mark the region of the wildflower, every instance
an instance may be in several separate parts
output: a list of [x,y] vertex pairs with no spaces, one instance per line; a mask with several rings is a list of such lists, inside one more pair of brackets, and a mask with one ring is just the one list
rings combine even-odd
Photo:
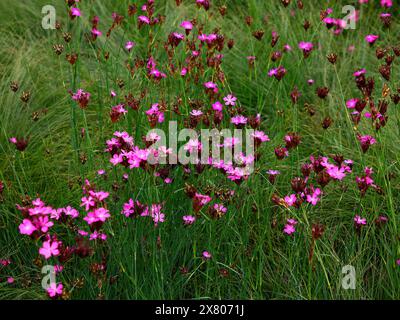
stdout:
[[59,242],[57,241],[50,242],[52,241],[50,240],[46,240],[48,241],[43,242],[43,246],[39,249],[39,254],[43,255],[47,261],[51,256],[57,256],[61,253],[60,252],[58,248],[59,246]]
[[237,98],[231,94],[230,94],[223,98],[224,102],[225,100],[225,105],[228,106],[235,106]]
[[188,216],[183,216],[183,221],[185,225],[191,225],[196,221],[196,217],[195,216],[187,215]]
[[212,258],[211,252],[210,254],[208,251],[203,251],[202,254],[202,256],[204,260],[208,260]]
[[82,109],[85,109],[87,106],[89,102],[90,96],[91,96],[90,93],[86,92],[82,89],[78,89],[76,93],[72,94],[72,99],[77,102]]
[[295,104],[296,104],[301,96],[302,96],[301,92],[298,89],[296,85],[290,94],[291,99],[294,105]]
[[208,82],[204,83],[204,85],[205,89],[206,87],[206,91],[211,91],[213,93],[218,93],[218,88],[217,84],[216,84],[213,82]]
[[248,62],[250,68],[254,66],[254,61],[255,63],[256,57],[254,56],[247,56],[246,58]]
[[157,122],[160,123],[164,122],[164,112],[161,111],[158,103],[154,104],[153,104],[150,109],[146,111],[146,114],[150,123],[150,124],[153,128],[155,126]]
[[13,137],[9,139],[10,143],[14,144],[17,150],[22,152],[27,148],[29,140],[29,136],[27,139],[23,138],[19,138]]
[[75,209],[69,206],[66,206],[68,207],[62,209],[62,210],[66,215],[71,217],[73,219],[77,218],[79,216],[79,212]]
[[303,42],[303,41],[299,43],[299,47],[303,52],[304,58],[307,58],[310,54],[313,49],[313,44],[310,42]]
[[165,221],[165,214],[161,212],[161,208],[162,208],[161,204],[152,204],[150,212],[151,216],[153,219],[153,221],[156,226],[161,222],[161,223]]
[[138,28],[140,29],[143,25],[147,24],[148,26],[150,23],[150,19],[146,16],[141,15],[141,16],[138,17]]
[[22,223],[19,226],[19,231],[21,234],[30,235],[28,236],[33,235],[31,234],[37,230],[37,228],[32,224],[31,220],[27,219],[24,219]]
[[356,228],[360,228],[365,225],[366,225],[367,221],[366,219],[361,217],[358,215],[357,214],[354,218],[355,226]]
[[285,145],[288,150],[296,148],[300,143],[301,142],[301,138],[299,134],[295,133],[289,133],[284,137]]
[[193,198],[193,208],[197,213],[203,207],[211,201],[211,197],[210,196],[201,194],[196,192]]
[[392,4],[392,0],[380,0],[380,3],[382,7],[384,7],[388,8],[392,7],[393,3]]
[[344,167],[340,167],[333,165],[328,165],[326,169],[326,173],[332,178],[337,180],[341,180],[346,176],[345,173],[345,169]]
[[79,17],[81,16],[81,12],[79,8],[75,7],[72,7],[70,13],[70,14],[72,18]]
[[95,28],[92,28],[91,32],[94,40],[98,38],[97,37],[101,36],[102,34],[103,33],[99,30]]
[[131,41],[128,41],[125,45],[125,48],[129,53],[135,45],[135,43]]
[[363,135],[365,136],[359,135],[358,134],[357,139],[360,141],[361,147],[364,153],[368,150],[370,146],[376,143],[376,139],[373,137],[369,135]]
[[269,180],[271,184],[274,184],[276,179],[276,177],[281,173],[277,170],[271,170],[271,169],[267,171],[268,177]]
[[192,29],[193,29],[193,25],[192,22],[188,21],[183,21],[180,25],[184,30],[185,28],[186,35],[189,35]]
[[257,131],[257,130],[253,133],[252,134],[253,139],[254,137],[255,142],[255,146],[257,147],[263,142],[271,141],[270,140],[270,138],[262,131]]
[[16,280],[12,277],[8,277],[7,279],[7,283],[9,284],[13,284],[15,281]]
[[238,128],[243,128],[247,123],[247,118],[242,115],[238,115],[236,116],[231,118],[231,123],[235,125]]
[[46,290],[50,298],[56,298],[57,296],[61,296],[63,292],[63,285],[60,283],[51,282],[49,287]]
[[184,40],[184,35],[176,32],[172,32],[168,37],[168,43],[173,47],[177,47],[182,40]]
[[321,189],[317,188],[316,188],[312,194],[307,194],[306,201],[310,203],[314,206],[320,201],[320,197],[319,197],[322,193]]
[[370,34],[366,36],[365,39],[370,45],[372,45],[376,42],[375,41],[380,37],[377,35]]
[[84,206],[86,211],[88,211],[95,206],[95,202],[93,198],[90,196],[88,197],[84,197],[80,200],[82,201],[81,206]]
[[283,78],[286,73],[286,69],[282,66],[279,66],[279,67],[271,69],[268,73],[268,76],[271,77],[273,76],[279,81]]
[[209,208],[209,214],[214,218],[220,218],[224,215],[226,214],[227,210],[228,209],[221,204],[214,204],[213,206]]
[[287,219],[287,223],[284,227],[283,232],[288,235],[291,235],[296,231],[295,226],[297,223],[298,222],[294,219]]
[[285,196],[284,199],[284,203],[289,207],[294,206],[296,204],[297,200],[296,194],[292,194],[288,196]]

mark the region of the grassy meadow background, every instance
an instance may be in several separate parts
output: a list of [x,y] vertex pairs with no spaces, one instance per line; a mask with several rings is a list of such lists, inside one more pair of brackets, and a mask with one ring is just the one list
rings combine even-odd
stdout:
[[[0,5],[0,179],[5,185],[0,208],[0,258],[11,258],[12,265],[0,270],[0,299],[46,299],[46,293],[41,287],[41,265],[36,244],[17,232],[22,216],[14,207],[28,194],[33,199],[38,196],[53,207],[80,206],[82,180],[87,178],[111,194],[110,207],[112,218],[105,228],[109,235],[108,248],[107,280],[100,285],[89,269],[90,263],[101,260],[101,255],[67,262],[59,277],[73,299],[343,299],[398,299],[400,295],[400,267],[395,263],[400,257],[399,231],[400,181],[400,107],[390,103],[388,124],[377,133],[364,118],[356,130],[373,135],[378,141],[366,154],[362,153],[345,106],[346,100],[360,96],[352,73],[362,67],[375,79],[374,97],[379,98],[385,81],[378,72],[379,62],[375,56],[375,46],[399,45],[398,1],[394,1],[392,26],[386,30],[379,20],[379,0],[361,6],[355,1],[304,1],[305,9],[297,10],[294,2],[287,9],[277,0],[214,0],[208,12],[198,9],[193,1],[185,0],[178,8],[173,0],[155,0],[156,13],[165,14],[166,22],[155,30],[157,40],[151,44],[161,65],[166,61],[162,45],[170,32],[178,30],[180,22],[194,18],[205,23],[208,33],[217,27],[236,43],[230,51],[225,48],[222,68],[226,75],[223,92],[233,92],[249,114],[261,113],[262,128],[272,139],[263,148],[256,172],[239,187],[214,171],[206,171],[199,177],[192,175],[185,180],[181,171],[174,172],[174,184],[168,185],[142,170],[130,171],[129,182],[122,182],[122,168],[111,168],[108,154],[104,154],[105,142],[115,130],[128,131],[138,141],[150,129],[143,111],[164,98],[170,105],[178,95],[184,99],[183,113],[188,114],[187,99],[199,96],[203,89],[200,85],[187,87],[183,81],[169,77],[156,86],[139,73],[131,77],[124,63],[129,56],[123,48],[126,40],[136,41],[133,54],[145,58],[149,40],[133,19],[114,30],[110,38],[102,36],[94,43],[86,41],[84,34],[91,31],[89,16],[98,15],[103,35],[112,22],[111,13],[116,12],[127,16],[128,0],[82,0],[80,6],[83,16],[78,22],[70,23],[63,0],[1,0]],[[282,233],[282,226],[288,214],[274,208],[271,198],[274,191],[284,195],[290,192],[290,180],[300,174],[300,167],[311,154],[341,154],[354,161],[353,172],[341,182],[330,183],[325,189],[322,201],[315,207],[307,206],[289,213],[300,221],[295,235],[291,238]],[[209,186],[233,189],[236,193],[225,217],[218,220],[203,217],[188,229],[182,225],[182,216],[191,212],[191,202],[184,193],[184,183],[191,183],[203,190]],[[126,219],[120,212],[123,203],[136,196],[148,203],[165,201],[166,222],[155,229],[150,221]],[[361,14],[355,30],[347,30],[339,36],[332,35],[320,21],[319,11],[331,6],[336,17],[342,17],[341,7],[353,3]],[[108,115],[112,102],[109,93],[113,89],[122,95],[132,92],[136,97],[145,88],[149,92],[139,112],[131,112],[119,122],[112,124]],[[281,35],[276,50],[288,42],[294,49],[279,62],[289,71],[281,82],[266,76],[272,67],[270,42],[273,29]],[[55,5],[58,19],[74,39],[66,45],[60,31],[41,29],[41,7],[47,4]],[[375,181],[383,190],[382,196],[371,190],[361,199],[355,180],[355,175],[361,175],[365,166],[373,167]],[[286,132],[299,132],[303,142],[284,161],[277,161],[273,149],[281,144]],[[342,269],[345,264],[355,266],[357,278],[355,291],[341,289]],[[311,223],[325,224],[325,233],[317,243],[312,266],[308,260],[311,237]],[[82,88],[93,94],[87,110],[77,108],[67,92]],[[24,153],[18,152],[7,140],[13,136],[30,136],[29,144]],[[297,46],[300,41],[309,41],[318,45],[306,61]],[[399,57],[393,62],[392,79],[388,84],[393,93],[399,86]],[[359,235],[355,232],[353,218],[357,214],[367,218],[368,223]],[[267,180],[267,169],[278,169],[281,173],[274,186]],[[65,53],[78,52],[80,56],[74,68],[65,60]],[[324,86],[331,88],[327,100],[318,99],[315,89]],[[290,93],[296,85],[302,94],[298,104],[291,104]],[[380,230],[372,222],[383,213],[390,219]],[[371,33],[381,36],[371,49],[363,38]],[[109,61],[103,64],[96,63],[97,52],[110,52]],[[327,115],[334,119],[331,127],[324,131],[320,123]],[[332,66],[325,57],[333,51],[338,55],[338,62]],[[260,42],[250,34],[258,28],[266,31]],[[51,47],[62,43],[66,49],[58,57]],[[246,56],[257,56],[254,69],[249,70]],[[31,97],[26,105],[19,98],[23,91],[30,91]],[[206,262],[200,257],[203,250],[211,251],[213,258]],[[9,89],[10,81],[18,81],[20,88],[16,94]],[[303,103],[312,105],[317,113],[310,118]],[[97,169],[107,169],[107,180],[96,175]],[[221,5],[227,5],[227,14],[222,18],[217,9]],[[245,16],[253,16],[254,22],[250,27],[245,24]],[[306,32],[303,27],[304,20],[311,21],[311,28]],[[126,82],[123,89],[117,88],[117,78]],[[13,275],[15,283],[10,285],[3,279]],[[306,81],[311,78],[316,82],[311,88]],[[188,268],[188,274],[182,274],[181,267]],[[350,45],[356,46],[353,52],[347,51]]]

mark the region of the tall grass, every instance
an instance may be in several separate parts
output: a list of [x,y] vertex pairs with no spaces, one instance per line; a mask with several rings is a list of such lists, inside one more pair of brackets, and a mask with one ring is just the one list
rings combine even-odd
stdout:
[[[15,206],[26,195],[39,196],[52,206],[79,205],[82,179],[88,178],[103,189],[112,192],[113,200],[109,208],[113,216],[106,230],[110,235],[107,245],[88,260],[74,259],[66,264],[60,279],[68,288],[73,299],[175,299],[179,298],[256,299],[395,299],[400,297],[399,267],[395,262],[400,254],[398,226],[399,194],[399,109],[391,103],[388,125],[376,135],[378,143],[363,155],[354,133],[375,134],[366,121],[355,129],[346,112],[345,101],[359,95],[352,76],[356,69],[365,67],[376,80],[375,94],[378,98],[385,82],[379,75],[374,50],[368,47],[363,38],[368,33],[380,34],[382,45],[397,44],[398,15],[389,30],[384,29],[377,18],[378,4],[363,6],[360,22],[355,30],[348,30],[336,37],[328,32],[319,20],[320,1],[305,1],[305,8],[293,15],[277,1],[213,1],[212,15],[196,8],[194,1],[186,1],[178,8],[172,0],[156,1],[157,12],[166,16],[166,24],[154,30],[158,39],[165,39],[184,19],[195,18],[207,24],[208,31],[218,26],[227,37],[236,40],[233,49],[224,53],[225,90],[234,92],[243,107],[251,113],[261,113],[264,121],[262,127],[272,140],[265,147],[256,173],[238,187],[214,172],[204,172],[200,179],[192,175],[187,179],[177,171],[173,185],[165,185],[145,171],[131,171],[128,183],[121,182],[121,168],[108,170],[107,181],[95,174],[99,168],[110,168],[103,146],[114,130],[127,130],[138,142],[149,128],[143,110],[164,98],[170,105],[178,95],[184,99],[182,113],[189,114],[189,98],[203,95],[200,86],[190,86],[174,79],[168,79],[159,86],[154,85],[139,73],[131,77],[124,63],[129,57],[122,47],[127,40],[137,42],[134,55],[145,57],[147,48],[163,62],[162,42],[149,43],[146,31],[138,30],[132,22],[114,30],[110,38],[100,37],[94,44],[85,40],[84,33],[90,30],[89,16],[99,15],[103,31],[111,23],[111,12],[125,13],[130,1],[82,1],[81,8],[85,16],[73,23],[68,20],[63,1],[56,3],[58,19],[72,33],[73,41],[65,45],[59,31],[42,30],[41,25],[41,9],[46,0],[20,1],[2,0],[0,4],[0,124],[0,180],[5,182],[4,200],[0,205],[0,258],[12,257],[10,273],[17,280],[13,286],[0,281],[0,299],[45,298],[45,293],[40,287],[40,264],[33,264],[38,255],[36,245],[17,233],[21,217]],[[325,155],[340,154],[354,161],[354,173],[343,182],[327,185],[321,204],[284,213],[274,208],[270,200],[273,193],[287,194],[290,190],[290,180],[298,175],[302,163],[318,152]],[[205,217],[190,228],[183,228],[180,218],[192,210],[183,188],[185,182],[195,184],[201,189],[211,186],[234,189],[237,195],[223,220],[212,220]],[[147,220],[130,221],[120,215],[121,205],[131,197],[141,199],[147,203],[166,201],[167,222],[156,228]],[[108,114],[111,105],[110,90],[118,90],[117,79],[124,79],[125,87],[118,92],[120,96],[131,92],[136,96],[146,88],[149,92],[138,113],[130,113],[119,123],[111,124]],[[279,47],[288,42],[294,50],[284,56],[281,63],[289,72],[279,83],[268,77],[267,72],[272,67],[270,42],[273,29],[280,33]],[[277,161],[273,150],[290,130],[299,132],[303,143],[285,161]],[[370,191],[361,199],[354,179],[366,166],[374,167],[375,182],[383,188],[383,196]],[[107,276],[116,278],[115,284],[105,280],[100,289],[97,280],[89,271],[89,263],[101,260],[101,251],[108,252]],[[76,108],[67,92],[83,87],[94,96],[87,111]],[[313,265],[308,259],[311,242],[311,225],[314,221],[326,225],[325,235],[316,243]],[[358,283],[355,290],[343,290],[341,283],[344,265],[354,265]],[[284,235],[280,226],[289,215],[302,222],[293,238]],[[16,135],[30,136],[29,146],[24,153],[17,153],[7,139]],[[299,41],[312,41],[322,46],[305,61],[297,47]],[[358,236],[354,229],[353,220],[354,214],[363,214],[370,222]],[[399,66],[395,60],[389,87],[394,91],[399,87]],[[330,87],[329,97],[322,101],[315,96],[315,86]],[[265,171],[272,168],[282,171],[274,186],[269,183]],[[389,223],[380,230],[371,222],[382,214],[389,216]],[[298,104],[291,104],[290,93],[296,85],[303,94]],[[65,59],[65,52],[79,53],[78,63],[72,67]],[[99,52],[110,51],[110,60],[98,64],[96,56]],[[263,41],[257,41],[250,32],[261,28],[266,31]],[[63,42],[66,51],[60,56],[54,54],[52,45]],[[302,106],[306,101],[316,108],[316,116],[310,117]],[[335,120],[329,129],[323,130],[320,123],[326,115]],[[339,56],[337,65],[329,64],[325,56],[334,51]],[[22,91],[31,91],[31,98],[26,105],[18,98]],[[343,1],[327,1],[336,13],[341,11]],[[228,7],[228,14],[221,18],[215,7],[224,4]],[[201,259],[201,251],[208,249],[214,258],[207,262]],[[8,89],[11,80],[21,84],[17,94]],[[249,70],[246,56],[256,56],[255,68]],[[250,28],[243,20],[249,14],[255,19]],[[311,28],[306,32],[302,26],[305,19],[311,22]],[[226,278],[220,275],[221,268],[230,272]],[[309,77],[315,80],[314,88],[307,85]],[[32,112],[39,112],[39,120],[32,120]],[[349,45],[356,46],[353,54],[347,51]],[[189,270],[184,276],[179,270],[182,266]],[[83,289],[74,281],[83,278]],[[119,187],[112,191],[112,183]],[[156,243],[160,235],[161,247]],[[82,155],[88,159],[82,164]]]

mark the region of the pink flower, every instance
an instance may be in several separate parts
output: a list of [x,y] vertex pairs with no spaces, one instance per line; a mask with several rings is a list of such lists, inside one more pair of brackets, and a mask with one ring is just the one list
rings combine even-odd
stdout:
[[319,196],[321,195],[322,191],[318,188],[314,190],[314,192],[310,195],[309,193],[306,198],[308,202],[315,206],[320,199]]
[[346,105],[346,107],[350,109],[354,109],[355,108],[357,103],[360,100],[356,98],[354,99],[347,100]]
[[337,180],[341,180],[346,176],[345,172],[345,168],[341,167],[340,168],[334,165],[328,165],[326,171],[330,177]]
[[51,240],[50,240],[43,242],[43,247],[39,249],[39,254],[43,255],[47,261],[51,256],[56,256],[60,254],[59,250],[58,249],[59,243],[56,241],[51,242]]
[[360,69],[354,72],[353,75],[353,76],[358,77],[359,77],[364,74],[366,73],[366,69],[362,68],[364,69]]
[[231,118],[231,123],[237,126],[242,126],[247,124],[247,118],[242,115],[238,115],[236,116]]
[[306,52],[310,52],[313,48],[313,44],[310,42],[303,42],[303,41],[299,43],[299,48]]
[[375,41],[380,37],[377,35],[369,34],[371,35],[367,35],[365,38],[366,41],[371,44],[371,45],[375,43]]
[[216,101],[216,102],[212,104],[212,109],[216,111],[222,111],[223,109],[223,105],[218,101]]
[[94,37],[97,37],[102,35],[102,32],[95,28],[93,28],[91,32]]
[[73,7],[71,9],[71,16],[74,17],[79,17],[81,16],[81,12],[80,12],[79,8]]
[[150,19],[146,16],[145,16],[142,15],[138,17],[138,20],[139,24],[150,24]]
[[286,196],[285,195],[284,200],[288,207],[292,206],[296,203],[297,199],[296,194],[292,194],[288,196]]
[[183,221],[185,225],[191,225],[196,221],[196,217],[195,216],[187,215],[188,216],[183,216]]
[[80,206],[84,206],[86,211],[88,211],[95,206],[95,202],[93,198],[90,196],[88,197],[83,197],[81,200],[82,202]]
[[211,252],[210,254],[208,251],[203,251],[202,253],[203,259],[208,260],[212,258]]
[[189,31],[193,29],[193,24],[189,21],[184,21],[179,25],[186,30],[190,30]]
[[98,221],[104,222],[110,217],[109,210],[108,210],[104,208],[99,208],[94,210],[94,213],[97,218]]
[[393,3],[392,4],[392,0],[381,0],[380,3],[382,7],[384,7],[388,8],[392,7]]
[[54,225],[54,223],[48,220],[50,219],[46,216],[40,216],[42,217],[38,217],[37,223],[38,227],[44,233],[48,232],[48,229]]
[[50,298],[54,298],[58,296],[62,295],[63,289],[63,285],[61,283],[55,284],[57,283],[52,282],[48,288],[46,290]]
[[294,219],[287,219],[287,223],[282,231],[288,235],[291,235],[296,231],[295,226],[297,223],[298,222]]
[[151,209],[151,216],[153,219],[154,224],[157,225],[160,221],[161,223],[165,221],[165,217],[164,213],[161,212],[162,206],[161,204],[152,204]]
[[128,41],[125,45],[125,49],[129,51],[130,53],[131,49],[135,46],[135,43],[131,41]]
[[24,219],[22,223],[19,226],[19,231],[21,234],[30,235],[35,231],[38,229],[32,224],[32,222],[28,219]]
[[366,225],[367,222],[365,218],[362,218],[358,215],[357,214],[354,218],[354,220],[356,227],[360,227],[364,225]]
[[15,281],[16,280],[12,277],[8,277],[7,279],[7,283],[10,284],[14,283]]
[[225,105],[227,106],[232,105],[230,106],[235,106],[237,98],[234,96],[230,94],[222,99],[225,101]]
[[369,135],[363,135],[365,136],[358,135],[357,138],[360,141],[361,147],[364,153],[368,150],[370,146],[376,143],[376,139],[373,137]]

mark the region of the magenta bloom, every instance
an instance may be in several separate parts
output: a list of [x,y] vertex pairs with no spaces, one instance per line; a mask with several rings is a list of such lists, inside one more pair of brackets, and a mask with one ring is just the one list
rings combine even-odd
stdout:
[[193,29],[193,24],[189,21],[184,21],[179,25],[186,30],[190,30],[189,31]]
[[360,77],[360,76],[365,74],[366,73],[366,69],[362,68],[364,69],[360,69],[354,72],[353,75],[355,77]]
[[230,94],[223,98],[224,102],[225,100],[225,105],[228,106],[235,106],[237,98],[231,94]]
[[131,41],[128,41],[125,45],[125,49],[128,50],[129,53],[131,50],[135,45],[135,43]]
[[24,219],[22,223],[19,226],[19,231],[21,234],[30,235],[35,231],[38,229],[32,224],[31,220],[27,219]]
[[79,17],[81,16],[81,12],[80,12],[79,8],[73,7],[71,8],[71,12],[70,12],[72,17]]
[[246,125],[247,123],[247,118],[242,115],[238,115],[236,116],[231,118],[231,123],[235,125],[236,126],[240,127]]
[[95,28],[94,27],[91,31],[92,34],[95,38],[102,35],[102,32],[99,30]]
[[298,222],[294,219],[287,219],[287,223],[284,228],[283,231],[285,234],[290,235],[291,235],[296,231],[295,226],[297,223]]
[[212,104],[212,109],[216,111],[220,111],[220,113],[223,109],[223,105],[218,101],[216,101],[216,102]]
[[310,42],[300,42],[299,44],[299,48],[305,52],[310,52],[313,48],[313,44]]
[[141,16],[138,17],[138,20],[140,24],[150,24],[150,19],[146,16],[141,15]]
[[364,225],[366,225],[367,222],[365,218],[363,218],[358,215],[357,214],[354,218],[354,220],[356,227],[360,227]]
[[374,45],[375,41],[380,37],[377,35],[370,34],[366,36],[365,39],[368,43],[372,45],[373,43]]
[[211,252],[210,254],[208,251],[203,251],[202,255],[205,260],[208,260],[212,258]]
[[370,146],[376,143],[376,139],[373,137],[369,135],[366,135],[362,136],[360,135],[357,137],[360,142],[361,146],[362,149],[364,153],[368,150]]
[[54,298],[58,296],[62,295],[63,289],[63,285],[60,283],[57,284],[53,282],[50,285],[50,287],[46,289],[47,292],[50,298]]
[[183,221],[185,225],[191,225],[196,221],[196,217],[195,216],[187,215],[188,216],[183,216]]
[[52,241],[49,240],[44,242],[42,248],[39,249],[39,254],[43,255],[47,261],[51,256],[58,256],[60,253],[58,248],[59,244],[57,241],[50,242]]
[[384,7],[388,8],[392,7],[393,3],[392,4],[392,0],[381,0],[380,3],[382,7]]

